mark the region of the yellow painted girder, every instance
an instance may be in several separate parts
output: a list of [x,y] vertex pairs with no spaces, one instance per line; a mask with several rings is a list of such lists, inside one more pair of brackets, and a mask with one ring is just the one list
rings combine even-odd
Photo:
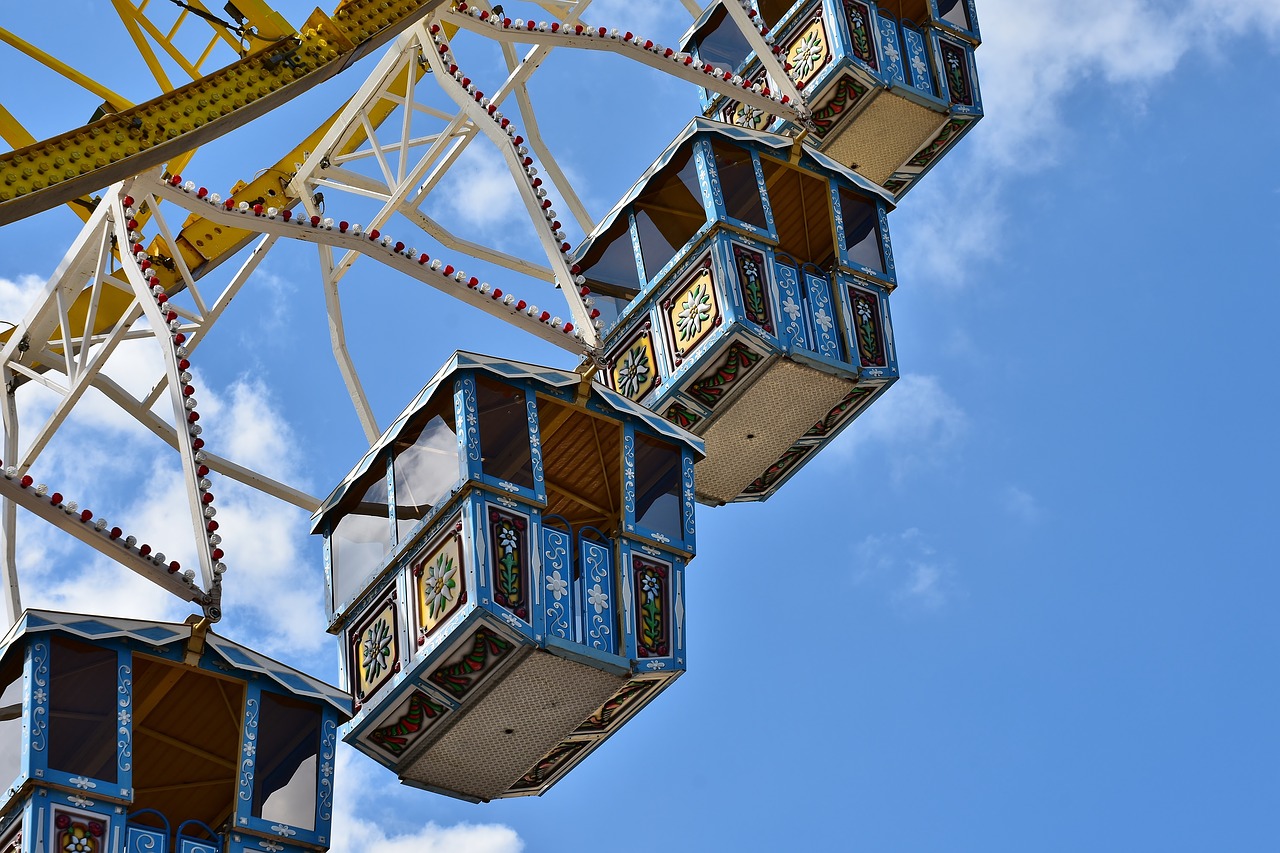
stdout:
[[385,43],[422,15],[447,0],[344,0],[330,17],[317,9],[297,34],[287,36],[240,59],[222,69],[158,97],[68,132],[0,156],[0,225],[28,216],[155,166],[243,124],[328,79],[370,51]]
[[[176,247],[192,276],[197,279],[258,236],[253,232],[213,225],[203,217],[191,214],[175,237]],[[300,200],[287,192],[296,164],[303,161],[308,153],[315,150],[323,137],[340,115],[344,107],[340,108],[275,163],[249,182],[237,182],[230,192],[237,199],[252,201],[262,199],[264,204],[282,209],[293,207]],[[117,273],[121,289],[105,288],[100,293],[97,312],[91,334],[105,334],[128,309],[132,297],[127,280],[122,273]],[[176,266],[171,268],[164,263],[164,259],[173,257],[174,250],[158,234],[147,247],[148,254],[159,261],[154,267],[158,283],[169,293],[178,292],[184,285]],[[91,300],[91,290],[86,287],[67,310],[73,337],[82,334]],[[379,127],[398,105],[386,99],[379,99],[368,107],[365,114],[373,128]],[[367,138],[362,130],[357,129],[350,139],[335,152],[346,155],[357,149]],[[403,94],[406,90],[408,67],[390,85],[391,92]],[[61,353],[62,332],[60,324],[50,335],[49,350]],[[414,62],[411,66],[419,79],[426,71]],[[0,333],[0,343],[8,340],[10,329]],[[138,219],[144,223],[148,217],[145,212],[139,212]]]
[[[343,111],[341,107],[272,166],[248,183],[239,182],[230,190],[234,198],[252,203],[259,202],[282,210],[293,206],[300,200],[287,191],[297,165],[316,147]],[[186,221],[176,240],[184,261],[197,279],[205,270],[242,247],[256,235],[252,232],[213,226],[202,217],[192,214]],[[379,99],[365,110],[365,114],[373,128],[378,128],[398,105],[385,99]],[[357,149],[366,139],[364,132],[358,129],[347,142],[335,150],[336,154],[347,154]],[[171,290],[169,276],[175,285],[179,280],[176,273],[161,268],[158,272],[163,286]],[[406,68],[390,85],[391,91],[401,93],[405,91],[407,72]],[[171,255],[171,251],[159,239],[150,246],[149,254]],[[413,67],[418,79],[426,72],[415,63]]]

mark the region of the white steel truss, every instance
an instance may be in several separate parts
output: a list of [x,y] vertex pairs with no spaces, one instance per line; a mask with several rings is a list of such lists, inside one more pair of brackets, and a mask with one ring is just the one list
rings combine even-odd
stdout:
[[[807,105],[740,0],[723,1],[764,67],[767,77],[755,84],[629,32],[579,25],[591,0],[551,0],[535,4],[557,17],[552,25],[500,18],[489,5],[460,3],[422,19],[399,36],[296,171],[289,189],[303,207],[298,211],[212,195],[152,172],[111,187],[27,315],[0,349],[0,376],[7,392],[0,413],[5,430],[0,488],[0,530],[4,537],[4,579],[12,618],[22,611],[15,552],[17,506],[23,506],[218,619],[223,567],[208,496],[212,471],[310,511],[318,505],[316,497],[214,454],[201,446],[188,360],[281,236],[317,245],[332,349],[365,434],[372,443],[381,434],[347,345],[338,285],[357,259],[366,256],[593,362],[600,351],[599,324],[549,196],[553,189],[584,234],[596,226],[541,132],[527,83],[553,50],[562,47],[608,52],[724,94],[802,127],[810,125]],[[179,453],[200,572],[174,570],[114,528],[36,484],[29,471],[91,386]],[[484,137],[506,165],[546,258],[545,264],[476,243],[427,215],[422,206],[473,140]],[[161,214],[162,201],[218,225],[260,235],[245,259],[220,288],[211,287],[209,274],[197,279],[176,250],[166,259],[181,282],[165,294],[150,276],[139,220],[154,228],[160,243],[175,246],[178,230]],[[447,249],[558,287],[566,304],[567,320],[380,232],[396,214]],[[103,369],[123,340],[152,339],[158,345],[157,377],[146,394],[134,395]],[[463,33],[496,41],[506,70],[487,95],[466,75],[449,40]],[[56,393],[58,402],[23,446],[14,394],[29,381]],[[355,196],[378,205],[363,227],[327,216],[320,193]],[[427,74],[453,104],[446,109],[427,103],[421,92]],[[173,420],[158,416],[153,407],[168,396]],[[681,0],[694,17],[702,12],[695,0]],[[229,258],[220,256],[205,265],[209,272]],[[505,103],[521,128],[500,109]],[[101,307],[107,293],[115,307]]]

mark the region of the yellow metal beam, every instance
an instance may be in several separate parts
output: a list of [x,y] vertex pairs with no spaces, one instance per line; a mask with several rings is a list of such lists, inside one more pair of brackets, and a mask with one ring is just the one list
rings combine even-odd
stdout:
[[246,123],[329,78],[394,37],[407,26],[447,0],[344,0],[331,17],[316,9],[299,33],[284,37],[207,76],[146,102],[47,140],[0,155],[0,225],[28,216],[155,166]]
[[[176,293],[184,287],[178,267],[169,268],[164,259],[173,258],[176,249],[192,276],[197,280],[258,237],[254,232],[214,225],[203,217],[193,214],[186,219],[171,248],[158,234],[147,247],[148,255],[161,261],[154,267],[158,282],[168,293]],[[240,200],[257,201],[281,209],[292,208],[300,200],[287,191],[296,165],[314,150],[344,109],[343,105],[275,163],[249,182],[236,182],[229,194]],[[103,334],[110,330],[129,307],[133,297],[124,273],[115,274],[121,283],[121,288],[103,288],[99,294],[95,322],[90,334]],[[75,335],[84,329],[92,298],[91,288],[84,288],[68,310],[68,320]],[[377,128],[399,105],[381,98],[366,109],[370,125]],[[363,130],[356,130],[345,144],[335,151],[339,154],[351,153],[366,141]],[[390,91],[403,94],[406,90],[408,68],[391,82]],[[50,334],[49,347],[56,352],[61,352],[62,331],[60,326]],[[187,152],[168,164],[175,173],[195,152]],[[411,65],[419,79],[426,71],[416,63]],[[7,341],[13,330],[0,331],[0,343]],[[147,220],[148,214],[139,210],[138,221]],[[81,215],[87,217],[88,207]],[[0,114],[1,129],[4,114]]]

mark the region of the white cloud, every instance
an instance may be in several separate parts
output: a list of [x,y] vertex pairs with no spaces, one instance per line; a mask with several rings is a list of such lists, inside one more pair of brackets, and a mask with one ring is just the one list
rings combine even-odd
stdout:
[[893,476],[898,479],[918,466],[932,464],[963,435],[967,428],[968,420],[963,410],[946,392],[937,377],[911,374],[901,378],[878,401],[859,416],[856,424],[841,434],[833,444],[837,454],[852,455],[864,448],[882,449],[892,468]]
[[693,18],[687,9],[677,0],[660,3],[652,2],[638,3],[633,0],[595,0],[583,19],[597,26],[617,27],[621,30],[630,30],[638,35],[673,45],[680,35],[691,25]]
[[[32,476],[115,526],[190,570],[197,570],[196,542],[177,454],[102,395],[92,390],[74,409],[32,468]],[[255,647],[280,656],[310,655],[329,645],[323,622],[323,580],[318,543],[307,534],[307,513],[216,473],[212,488],[227,564],[224,599],[228,627],[254,625]],[[180,619],[193,609],[146,580],[80,544],[54,528],[20,513],[18,546],[23,598],[26,606],[152,619]],[[244,377],[223,389],[210,388],[198,372],[193,378],[209,450],[264,474],[306,488],[302,461],[290,428],[262,382]],[[154,341],[125,342],[110,359],[108,373],[140,397],[163,372]],[[18,395],[25,439],[29,439],[53,408],[55,396],[32,382]],[[0,309],[10,300],[30,300],[39,281],[27,277],[16,283],[0,280]],[[167,423],[173,419],[168,399],[163,395],[155,407]]]
[[518,222],[521,232],[529,232],[530,226],[522,221],[526,215],[511,172],[486,137],[476,139],[465,149],[439,186],[432,194],[434,199],[442,200],[446,210],[465,225],[489,232]]
[[0,333],[9,329],[8,324],[17,324],[22,321],[44,284],[44,280],[34,275],[22,275],[15,281],[0,276]]
[[[1084,86],[1101,82],[1110,88],[1098,96],[1119,99],[1134,116],[1141,116],[1147,94],[1195,52],[1212,58],[1223,50],[1238,49],[1241,37],[1254,35],[1271,40],[1272,50],[1280,36],[1280,8],[1268,0],[1250,0],[1226,5],[1208,0],[1179,5],[1138,0],[1081,0],[1069,4],[1050,0],[982,0],[979,12],[984,43],[977,52],[978,74],[986,115],[976,129],[947,158],[946,163],[914,189],[895,218],[902,253],[927,282],[964,283],[970,265],[1001,252],[1004,196],[1009,178],[1051,167],[1071,143],[1073,128],[1064,111],[1069,96]],[[955,199],[964,199],[963,216],[955,216]]]
[[[389,772],[373,764],[350,749],[343,749],[339,755],[339,764],[335,777],[335,810],[333,828],[332,853],[520,853],[525,846],[515,831],[503,825],[462,823],[450,826],[441,826],[431,822],[413,831],[397,833],[366,817],[385,799],[385,787],[395,784]],[[418,792],[405,792],[404,796],[412,796]]]
[[899,607],[915,611],[935,611],[963,594],[949,561],[941,557],[917,528],[910,528],[897,535],[878,534],[868,535],[855,549],[854,583],[884,590],[889,600]]
[[1015,518],[1027,523],[1037,522],[1043,515],[1043,510],[1035,496],[1021,488],[1010,484],[1005,489],[1002,496],[1002,503],[1006,512]]

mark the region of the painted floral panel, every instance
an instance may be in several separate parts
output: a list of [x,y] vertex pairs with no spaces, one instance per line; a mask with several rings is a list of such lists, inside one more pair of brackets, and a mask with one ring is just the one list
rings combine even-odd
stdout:
[[657,374],[652,336],[647,332],[641,332],[619,351],[612,368],[612,378],[615,389],[624,396],[633,400],[639,400],[655,385]]
[[731,387],[760,361],[761,355],[740,341],[735,341],[729,346],[721,360],[688,386],[687,393],[697,401],[713,408],[720,402]]
[[104,843],[108,825],[103,820],[87,819],[81,815],[55,809],[54,818],[54,826],[56,834],[55,850],[59,853],[100,853],[104,848]]
[[388,600],[379,606],[372,617],[351,635],[352,652],[350,658],[355,666],[352,680],[357,698],[364,698],[374,693],[387,681],[398,666],[399,656],[399,645],[397,615],[394,601]]
[[851,285],[848,290],[853,314],[853,330],[859,356],[860,365],[866,367],[885,367],[887,362],[878,297]]
[[630,711],[637,702],[645,699],[660,682],[653,680],[630,680],[575,730],[575,734],[595,734],[609,730]]
[[460,607],[466,600],[467,596],[461,537],[453,534],[439,544],[431,553],[415,566],[413,572],[416,595],[419,631],[423,637],[430,634]]
[[720,310],[710,269],[703,267],[667,304],[668,324],[677,355],[682,356],[695,349],[717,324],[720,317]]
[[528,620],[528,564],[529,560],[528,533],[528,523],[525,517],[491,507],[488,511],[490,538],[490,558],[494,602],[510,610],[521,619]]
[[773,332],[769,287],[765,275],[765,260],[763,254],[734,243],[732,249],[735,265],[738,275],[738,283],[743,303],[746,318],[769,332]]
[[831,60],[831,54],[829,42],[821,17],[816,17],[809,24],[788,47],[786,61],[791,64],[797,87],[802,89],[812,81]]
[[465,643],[442,665],[429,675],[430,681],[457,699],[464,697],[484,676],[493,664],[500,660],[515,648],[514,644],[485,627],[481,627],[472,636],[469,643]]
[[545,756],[523,777],[510,787],[509,792],[527,791],[537,789],[553,778],[561,768],[572,762],[583,750],[591,744],[590,740],[563,741],[555,747]]
[[637,656],[642,658],[667,656],[670,650],[670,616],[668,608],[668,597],[670,565],[632,555],[634,594],[637,605],[635,617]]

